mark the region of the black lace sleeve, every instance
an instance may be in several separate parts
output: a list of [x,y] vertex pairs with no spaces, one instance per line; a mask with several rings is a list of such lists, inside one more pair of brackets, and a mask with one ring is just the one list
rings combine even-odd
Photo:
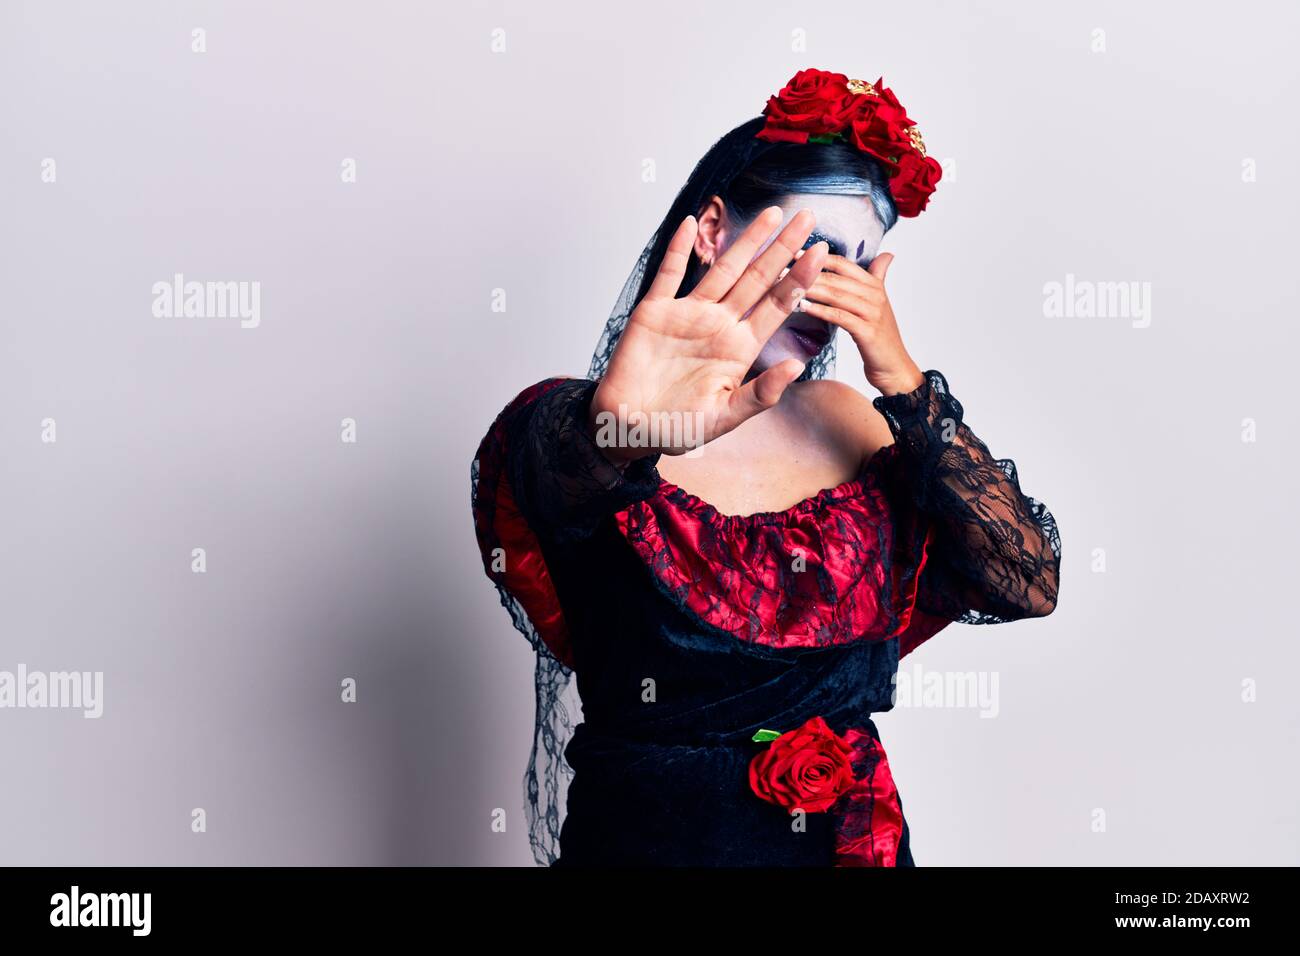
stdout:
[[524,390],[500,413],[480,444],[471,465],[471,504],[477,540],[484,566],[515,626],[534,648],[536,710],[532,748],[524,778],[525,807],[530,843],[538,864],[555,863],[571,771],[564,755],[582,704],[575,692],[573,647],[545,552],[577,544],[590,536],[601,520],[658,490],[657,456],[638,460],[621,471],[606,459],[588,431],[588,418],[595,381],[556,378],[543,381]]
[[564,544],[588,537],[604,518],[654,494],[658,487],[657,454],[635,460],[621,470],[606,458],[591,435],[589,421],[590,403],[598,383],[584,379],[565,379],[518,412],[508,427],[508,472],[515,499],[522,515],[541,539]]
[[1014,461],[996,458],[963,421],[963,409],[940,372],[929,369],[922,384],[913,392],[876,398],[873,403],[888,422],[897,443],[913,506],[934,520],[936,537],[919,586],[917,601],[922,610],[962,623],[996,623],[1049,614],[1056,605],[1060,557],[1060,540],[1055,520],[1044,505],[1021,492]]

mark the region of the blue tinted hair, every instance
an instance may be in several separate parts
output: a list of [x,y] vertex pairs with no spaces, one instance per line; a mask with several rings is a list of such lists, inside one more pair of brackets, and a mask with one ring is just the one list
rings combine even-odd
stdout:
[[758,157],[737,175],[720,195],[730,216],[743,227],[751,222],[766,207],[779,203],[783,197],[793,193],[859,195],[868,197],[885,231],[897,223],[898,213],[881,166],[874,158],[846,144],[836,143],[791,144],[780,142]]

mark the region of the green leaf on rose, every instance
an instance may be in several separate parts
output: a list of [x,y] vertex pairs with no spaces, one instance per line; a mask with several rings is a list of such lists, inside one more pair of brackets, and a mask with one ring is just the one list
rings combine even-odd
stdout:
[[781,732],[768,729],[761,729],[753,735],[752,740],[758,743],[763,743],[775,740],[781,736]]

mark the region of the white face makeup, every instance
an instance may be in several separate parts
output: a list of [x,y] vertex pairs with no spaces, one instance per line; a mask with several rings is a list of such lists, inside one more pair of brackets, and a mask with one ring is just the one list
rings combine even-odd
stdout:
[[[803,208],[811,209],[815,217],[814,229],[804,248],[823,240],[828,243],[830,254],[842,256],[866,268],[877,254],[884,235],[884,228],[868,196],[858,195],[817,194],[798,193],[787,196],[781,204],[784,225]],[[790,357],[806,363],[818,354],[836,332],[835,327],[806,313],[793,312],[765,345],[753,365],[750,374],[757,374]]]

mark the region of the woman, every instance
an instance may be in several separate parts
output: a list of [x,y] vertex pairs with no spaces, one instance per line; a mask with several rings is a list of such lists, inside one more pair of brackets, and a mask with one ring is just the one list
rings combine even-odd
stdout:
[[[763,115],[729,132],[703,157],[634,268],[597,348],[588,379],[551,378],[524,391],[501,413],[478,450],[473,469],[473,511],[485,568],[537,653],[537,729],[527,782],[532,842],[539,861],[568,866],[599,864],[849,866],[912,865],[910,833],[871,714],[888,710],[899,659],[951,622],[995,623],[1048,614],[1056,604],[1060,546],[1052,515],[1020,490],[1013,462],[995,459],[963,420],[963,410],[938,371],[923,372],[904,347],[884,286],[892,256],[876,252],[887,229],[924,209],[941,172],[890,90],[839,74],[805,69],[768,103]],[[848,332],[880,397],[870,401],[848,386],[828,381],[838,328]],[[584,719],[575,729],[561,698],[575,674]]]

